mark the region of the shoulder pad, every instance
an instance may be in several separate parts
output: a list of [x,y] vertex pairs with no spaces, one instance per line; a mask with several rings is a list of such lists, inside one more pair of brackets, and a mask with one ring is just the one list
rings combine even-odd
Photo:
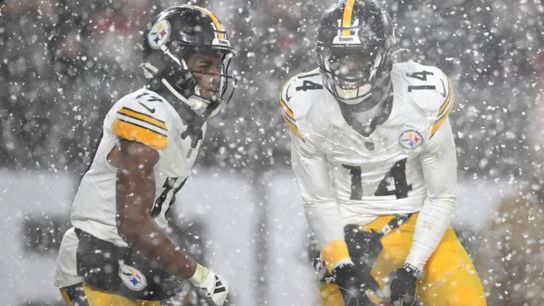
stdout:
[[454,105],[454,97],[452,85],[449,79],[439,68],[432,66],[426,66],[411,61],[394,65],[393,74],[398,78],[402,80],[406,87],[400,90],[406,90],[410,100],[422,111],[427,118],[432,121],[432,127],[430,131],[429,138],[431,138],[442,124],[448,117]]
[[133,141],[137,141],[147,145],[154,149],[160,150],[166,147],[168,143],[168,128],[166,120],[166,105],[164,100],[158,95],[151,91],[143,89],[130,94],[122,98],[117,102],[111,129],[118,137]]
[[290,129],[298,136],[300,136],[297,125],[297,120],[304,118],[312,106],[312,98],[309,94],[315,90],[323,90],[321,73],[318,68],[309,72],[298,74],[291,78],[283,87],[280,97],[280,106],[282,110],[284,120]]

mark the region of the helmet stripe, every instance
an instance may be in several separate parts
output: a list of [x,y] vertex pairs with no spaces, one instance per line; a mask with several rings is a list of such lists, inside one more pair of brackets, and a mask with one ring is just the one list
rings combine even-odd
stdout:
[[342,19],[342,29],[341,36],[350,36],[351,34],[351,29],[350,29],[352,21],[352,16],[354,5],[356,0],[347,0],[345,5],[344,8]]
[[216,38],[223,39],[225,39],[225,36],[224,31],[222,25],[216,16],[209,10],[205,8],[199,7],[199,8],[207,14],[211,19],[215,28],[216,32]]

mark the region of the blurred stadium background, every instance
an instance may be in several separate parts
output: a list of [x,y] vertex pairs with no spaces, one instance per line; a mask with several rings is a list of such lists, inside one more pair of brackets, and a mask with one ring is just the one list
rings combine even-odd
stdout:
[[[63,231],[67,228],[71,201],[80,178],[89,164],[100,135],[103,116],[115,100],[143,84],[139,67],[142,30],[155,14],[165,8],[186,1],[130,0],[87,1],[65,0],[0,0],[0,210],[3,221],[0,227],[0,275],[5,284],[0,287],[0,305],[61,305],[60,296],[52,285],[52,268]],[[192,233],[179,240],[234,283],[233,305],[317,305],[317,295],[308,250],[310,237],[301,207],[301,200],[289,169],[289,135],[281,120],[277,99],[281,87],[290,75],[315,68],[314,41],[315,31],[321,12],[336,0],[295,1],[291,0],[212,0],[190,2],[213,9],[227,27],[236,50],[235,69],[240,79],[237,92],[221,117],[213,120],[192,178],[181,192],[172,218],[177,224],[177,232]],[[380,0],[395,19],[400,46],[411,51],[407,57],[442,68],[455,82],[457,107],[451,118],[458,150],[460,186],[458,207],[454,220],[463,241],[477,262],[479,239],[492,219],[498,202],[518,185],[530,179],[540,154],[528,139],[527,127],[544,85],[544,3],[539,0],[461,0],[437,1]]]

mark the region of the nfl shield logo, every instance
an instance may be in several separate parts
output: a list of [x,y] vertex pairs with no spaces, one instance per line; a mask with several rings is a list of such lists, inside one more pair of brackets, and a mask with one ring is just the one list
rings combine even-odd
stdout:
[[411,129],[402,132],[399,138],[399,142],[401,146],[407,149],[414,149],[420,146],[423,142],[423,136],[418,131]]

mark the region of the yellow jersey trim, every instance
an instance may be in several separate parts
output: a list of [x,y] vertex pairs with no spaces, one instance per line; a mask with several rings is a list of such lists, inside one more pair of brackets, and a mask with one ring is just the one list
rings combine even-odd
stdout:
[[448,96],[445,101],[440,108],[438,112],[437,118],[433,124],[431,130],[431,134],[429,138],[429,139],[433,137],[440,127],[448,117],[455,103],[454,104],[453,92],[452,88],[451,81],[448,80],[448,84],[449,92]]
[[280,98],[280,105],[285,114],[290,118],[290,119],[295,120],[294,114],[292,110],[290,109],[282,98]]
[[303,140],[304,140],[303,136],[299,130],[295,123],[291,122],[289,118],[285,115],[282,116],[284,121],[293,134]]
[[441,117],[442,113],[447,109],[448,105],[452,99],[453,92],[451,82],[448,78],[448,96],[439,109],[437,117]]
[[130,141],[135,141],[140,142],[154,149],[158,150],[163,149],[167,146],[168,142],[167,136],[147,128],[143,126],[140,126],[134,123],[121,120],[116,118],[112,124],[112,129],[113,133],[120,137]]
[[124,107],[117,112],[120,114],[145,122],[161,129],[165,131],[167,131],[167,127],[164,121],[155,118],[146,114]]

